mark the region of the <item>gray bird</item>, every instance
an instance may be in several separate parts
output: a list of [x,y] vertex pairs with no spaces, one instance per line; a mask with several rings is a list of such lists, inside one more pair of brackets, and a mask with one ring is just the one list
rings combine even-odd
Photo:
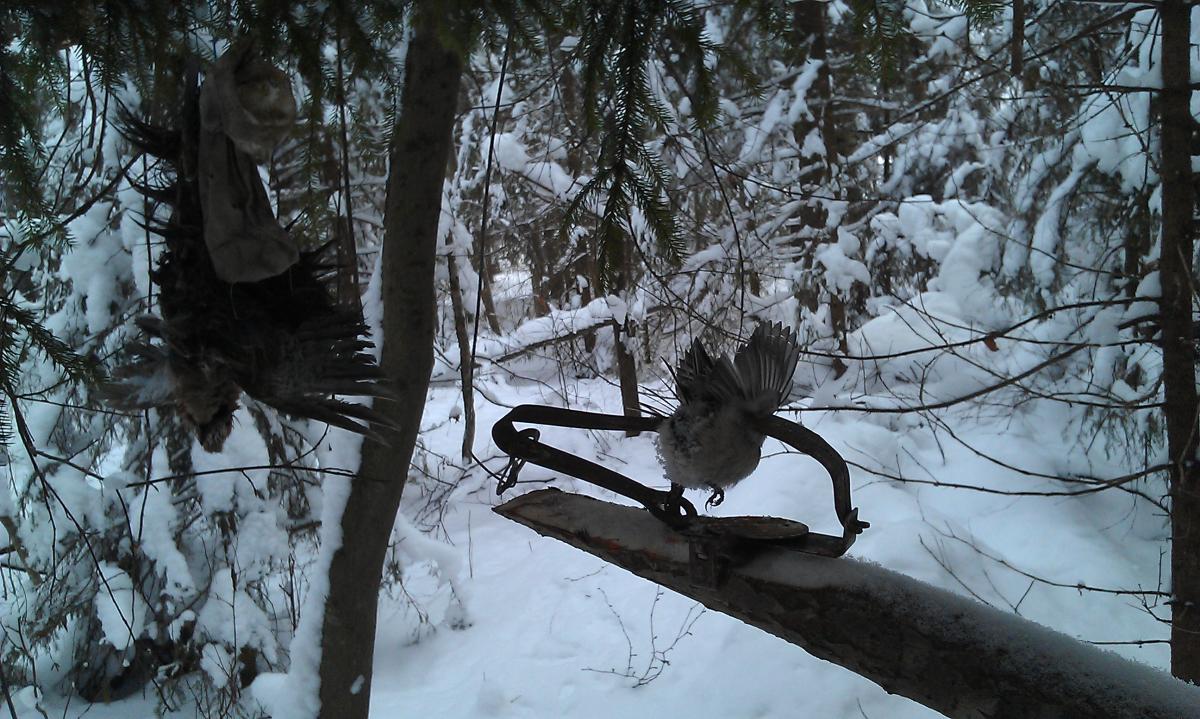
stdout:
[[659,427],[658,454],[675,498],[681,497],[684,488],[709,488],[713,492],[705,506],[719,505],[724,497],[724,490],[748,476],[759,463],[764,435],[755,429],[755,422],[770,417],[787,399],[799,353],[796,337],[791,330],[778,323],[765,323],[758,326],[746,344],[739,348],[731,361],[727,355],[713,360],[699,340],[695,340],[674,372],[679,406]]

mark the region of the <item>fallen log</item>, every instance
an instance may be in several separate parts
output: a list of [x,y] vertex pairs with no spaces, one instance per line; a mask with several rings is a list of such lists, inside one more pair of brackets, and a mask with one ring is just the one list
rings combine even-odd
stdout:
[[[1039,718],[1059,717],[1177,719],[1200,717],[1200,688],[1031,622],[860,559],[822,557],[759,541],[744,541],[746,518],[704,518],[704,540],[677,532],[644,510],[545,488],[525,494],[495,508],[496,512],[545,536],[555,538],[793,643],[811,654],[864,676],[889,692],[904,696],[951,717],[976,719],[1006,717]],[[726,525],[734,537],[726,546],[717,539]]]

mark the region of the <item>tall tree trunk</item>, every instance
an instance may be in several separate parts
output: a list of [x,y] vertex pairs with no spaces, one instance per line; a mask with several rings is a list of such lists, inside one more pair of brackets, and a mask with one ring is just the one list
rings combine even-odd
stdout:
[[479,273],[480,281],[479,289],[483,307],[483,314],[492,332],[498,334],[502,332],[492,292],[494,266],[483,253],[484,249],[480,243],[476,243],[476,249],[472,258],[474,269]]
[[1019,79],[1023,77],[1024,59],[1024,47],[1025,13],[1024,0],[1013,0],[1012,7],[1012,20],[1011,25],[1012,29],[1010,41],[1010,70],[1013,77]]
[[[801,116],[792,128],[793,139],[803,149],[810,134],[816,131],[825,146],[825,158],[801,158],[809,162],[804,174],[797,179],[804,193],[819,194],[828,187],[829,169],[830,136],[825,118],[831,114],[829,70],[827,63],[827,47],[824,16],[827,4],[814,0],[802,0],[792,5],[791,41],[792,45],[791,62],[797,68],[803,67],[809,60],[821,62],[816,79],[809,88],[806,99],[810,108],[816,111],[809,116]],[[811,197],[799,210],[801,226],[798,238],[794,241],[803,258],[806,269],[815,269],[814,254],[817,246],[827,238],[825,227],[827,216],[824,204]],[[814,313],[820,305],[820,294],[815,279],[795,286],[794,293],[799,305]],[[835,324],[834,329],[835,338],[841,333]]]
[[358,269],[357,249],[353,234],[351,218],[339,216],[335,219],[336,257],[337,264],[336,285],[336,298],[338,303],[357,307],[361,300],[360,281]]
[[[621,322],[613,320],[614,345],[620,391],[624,416],[641,416],[636,361],[635,356],[626,345],[626,341],[631,341],[636,338],[637,326],[627,314]],[[616,285],[616,292],[627,301],[632,290],[633,280],[633,270],[630,249],[627,242],[621,249],[620,267]],[[637,436],[641,432],[629,430],[624,434],[630,437]]]
[[[580,288],[581,306],[587,306],[594,298],[594,288],[599,286],[599,280],[595,258],[595,254],[589,246],[589,241],[584,234],[572,240],[569,233],[560,237],[560,241],[564,244],[564,253],[572,254],[574,258],[569,265],[577,278],[583,278],[586,285]],[[564,63],[559,86],[565,118],[582,118],[582,108],[579,100],[578,79],[570,63]],[[584,164],[583,143],[569,142],[566,149],[566,166],[572,177],[578,177],[582,174]],[[594,351],[598,338],[593,330],[583,334],[583,346],[585,354],[590,354]]]
[[544,231],[540,228],[535,228],[528,232],[528,253],[532,295],[532,317],[543,317],[549,314],[550,306],[549,300],[552,296],[551,283],[549,276],[551,263],[548,259],[548,236],[554,236],[554,231]]
[[339,23],[337,37],[337,102],[339,121],[340,160],[339,164],[341,187],[345,212],[344,217],[339,217],[337,222],[338,234],[337,242],[338,274],[338,301],[343,304],[360,302],[361,295],[359,281],[357,250],[353,226],[354,216],[351,185],[348,130],[341,29]]
[[[585,279],[586,284],[580,291],[581,306],[587,306],[594,298],[593,288],[599,286],[599,281],[595,258],[595,254],[585,249],[577,265],[577,273]],[[595,350],[597,339],[595,332],[590,331],[584,334],[583,343],[585,353],[590,354]]]
[[1137,286],[1143,274],[1143,263],[1151,248],[1153,240],[1153,228],[1147,192],[1139,192],[1134,198],[1134,207],[1126,227],[1126,238],[1124,244],[1123,270],[1126,296],[1132,299],[1137,293]]
[[453,249],[446,254],[448,268],[449,286],[455,331],[459,347],[460,373],[462,388],[464,426],[461,454],[463,462],[469,462],[472,456],[476,421],[473,394],[473,368],[470,333],[467,328],[467,312],[464,306],[462,288],[459,276],[458,264]]
[[[808,61],[820,62],[816,78],[809,89],[808,104],[817,110],[813,117],[800,119],[793,127],[793,135],[798,145],[803,148],[810,133],[817,132],[824,148],[824,156],[810,165],[810,170],[800,179],[808,190],[818,195],[831,192],[832,170],[842,145],[834,118],[834,106],[831,75],[828,59],[828,38],[826,22],[827,3],[814,0],[803,0],[793,6],[793,41],[796,47],[794,63],[799,66]],[[828,214],[824,204],[813,198],[800,210],[799,217],[805,229],[800,242],[809,267],[815,269],[814,254],[818,244],[830,240],[830,230],[826,227]],[[840,351],[848,354],[847,335],[848,331],[847,304],[850,298],[838,295],[835,288],[829,287],[829,315],[831,331]],[[815,287],[797,288],[796,297],[800,305],[815,311],[819,304]],[[840,377],[847,368],[840,359],[833,359],[835,374]]]
[[418,10],[406,59],[405,82],[391,150],[385,217],[382,286],[384,310],[381,365],[393,382],[397,401],[379,403],[378,409],[399,426],[386,445],[367,440],[363,448],[360,478],[352,483],[342,520],[343,543],[332,558],[323,625],[319,694],[322,718],[365,719],[368,715],[378,594],[383,563],[422,416],[433,359],[432,350],[435,319],[434,275],[436,260],[436,235],[463,63],[457,52],[443,44],[432,22]]
[[[624,415],[634,417],[641,415],[639,404],[639,393],[637,381],[637,372],[635,355],[626,347],[627,338],[631,339],[636,336],[636,327],[632,321],[627,318],[623,324],[613,319],[614,346],[617,364],[619,385]],[[640,432],[633,430],[626,430],[626,436],[637,436]]]
[[1176,677],[1200,683],[1200,474],[1197,463],[1197,398],[1192,314],[1193,198],[1190,143],[1191,128],[1189,71],[1190,4],[1182,0],[1165,0],[1160,7],[1163,32],[1161,118],[1162,222],[1160,266],[1162,289],[1160,312],[1162,327],[1164,412],[1167,429],[1172,505],[1172,672]]

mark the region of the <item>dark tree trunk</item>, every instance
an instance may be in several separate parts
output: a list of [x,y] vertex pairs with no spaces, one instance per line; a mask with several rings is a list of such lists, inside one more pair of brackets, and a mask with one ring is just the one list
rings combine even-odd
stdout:
[[[641,416],[636,360],[635,355],[627,348],[625,343],[636,336],[638,326],[627,316],[620,322],[613,320],[614,347],[623,412],[625,416]],[[619,295],[627,298],[633,284],[633,269],[630,248],[626,243],[621,249],[620,266],[615,289]],[[626,436],[636,436],[641,433],[635,431],[626,431]]]
[[1163,32],[1162,65],[1164,88],[1161,98],[1162,126],[1161,161],[1163,222],[1160,267],[1162,290],[1160,313],[1162,324],[1164,412],[1167,429],[1172,505],[1172,672],[1181,679],[1200,683],[1200,474],[1197,463],[1197,399],[1192,315],[1193,199],[1190,144],[1192,120],[1189,109],[1189,66],[1190,4],[1182,0],[1165,0],[1160,7]]
[[[567,235],[561,239],[566,245],[565,252],[574,253],[574,260],[569,264],[576,276],[584,278],[586,285],[580,288],[580,303],[585,306],[594,299],[594,289],[600,285],[595,258],[595,253],[590,246],[590,241],[583,235],[573,241]],[[564,118],[580,118],[582,110],[579,100],[578,79],[570,63],[564,64],[559,86],[563,104]],[[584,160],[582,143],[572,142],[567,145],[566,166],[572,176],[578,177],[582,172]],[[593,353],[597,339],[595,332],[589,332],[583,335],[583,347],[586,354]]]
[[1123,280],[1126,284],[1125,293],[1127,297],[1132,298],[1136,295],[1139,279],[1144,276],[1143,263],[1151,247],[1153,239],[1153,232],[1147,192],[1139,192],[1135,197],[1130,219],[1126,226],[1127,233],[1124,247]]
[[[804,174],[798,179],[806,192],[819,191],[827,186],[830,175],[828,162],[832,137],[829,120],[831,116],[830,98],[831,93],[827,53],[825,22],[826,3],[810,0],[802,0],[792,7],[792,62],[797,67],[802,67],[809,60],[822,62],[815,81],[809,89],[807,100],[813,112],[811,117],[801,116],[792,128],[793,138],[799,147],[803,147],[808,136],[815,131],[826,145],[826,157],[809,164]],[[818,244],[824,241],[827,215],[824,204],[811,198],[798,212],[802,227],[797,243],[804,257],[806,268],[814,268],[813,253]],[[810,284],[806,287],[798,287],[796,297],[800,304],[813,312],[817,310],[820,300],[816,287]]]
[[347,217],[338,217],[335,222],[337,269],[337,303],[353,306],[357,306],[361,301],[360,283],[356,243],[354,239],[351,220]]
[[[832,84],[828,59],[828,39],[826,23],[827,3],[814,0],[803,0],[793,6],[793,41],[796,47],[795,62],[798,67],[806,60],[821,62],[816,79],[810,88],[809,105],[816,109],[813,118],[801,118],[793,127],[793,135],[798,145],[803,147],[809,134],[815,131],[821,138],[825,151],[824,158],[811,164],[809,172],[801,179],[805,187],[817,194],[830,191],[833,164],[840,150],[839,129],[834,121]],[[812,199],[800,210],[799,217],[805,229],[799,241],[808,267],[815,269],[814,253],[817,245],[830,239],[826,225],[828,215],[823,202]],[[841,352],[848,353],[847,336],[848,331],[847,308],[849,298],[836,295],[834,288],[829,288],[830,328]],[[799,303],[813,311],[817,310],[819,299],[815,287],[799,288],[795,296]],[[847,368],[836,358],[833,363],[837,377]]]
[[1024,0],[1013,0],[1012,15],[1012,35],[1010,41],[1010,71],[1014,78],[1020,79],[1023,74],[1023,55],[1025,20]]
[[550,272],[545,239],[545,233],[538,229],[528,232],[529,242],[529,250],[528,257],[530,265],[532,300],[532,317],[542,317],[549,314],[551,293],[549,276]]
[[380,403],[377,408],[400,427],[386,445],[365,441],[359,480],[353,481],[342,519],[343,543],[332,558],[324,617],[320,679],[321,716],[330,719],[365,719],[368,715],[378,594],[381,571],[418,431],[431,372],[435,316],[434,275],[436,259],[436,234],[463,64],[459,54],[443,44],[431,22],[418,12],[406,60],[405,83],[391,149],[386,208],[382,277],[384,310],[381,365],[393,382],[398,401]]
[[[632,322],[627,319],[624,325],[614,320],[613,324],[614,342],[618,372],[619,384],[623,408],[623,414],[627,416],[640,416],[638,384],[635,355],[625,347],[626,337],[635,337],[636,329]],[[637,436],[639,432],[628,429],[625,436]]]
[[467,313],[464,305],[461,284],[458,273],[458,264],[454,254],[452,250],[446,254],[448,267],[449,285],[455,331],[459,346],[460,376],[462,384],[463,414],[464,422],[461,455],[464,462],[469,462],[472,455],[476,421],[473,394],[473,368],[470,335],[467,328]]
[[479,289],[483,308],[484,317],[493,333],[499,334],[501,330],[492,292],[494,266],[483,254],[483,248],[476,242],[477,246],[473,258],[474,269],[479,273],[480,279]]
[[339,26],[337,51],[338,55],[337,68],[340,156],[339,164],[341,187],[345,209],[345,217],[339,217],[337,226],[339,234],[337,241],[338,271],[338,299],[340,303],[352,303],[356,306],[361,297],[359,282],[357,248],[354,236],[353,222],[354,218],[350,172],[350,166],[344,67]]
[[[580,293],[581,305],[586,306],[594,299],[593,288],[599,286],[598,274],[594,254],[585,250],[578,266],[579,274],[586,279],[587,284],[582,288]],[[595,332],[589,332],[584,335],[583,341],[584,351],[589,354],[594,351],[597,340]]]

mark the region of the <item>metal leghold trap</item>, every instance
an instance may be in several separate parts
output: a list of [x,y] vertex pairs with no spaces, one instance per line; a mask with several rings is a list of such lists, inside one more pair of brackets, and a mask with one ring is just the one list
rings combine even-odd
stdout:
[[516,485],[521,468],[528,462],[569,475],[634,500],[692,543],[693,558],[703,563],[716,552],[728,558],[756,546],[770,546],[835,558],[845,553],[869,523],[857,519],[858,510],[852,506],[848,467],[842,457],[819,435],[796,423],[774,415],[757,423],[754,429],[818,460],[829,474],[833,485],[834,508],[843,530],[841,537],[812,532],[805,523],[767,516],[717,517],[700,516],[691,501],[670,492],[652,489],[608,468],[540,441],[540,432],[533,427],[519,430],[514,425],[520,423],[598,430],[643,432],[658,431],[664,420],[659,416],[631,416],[603,414],[539,405],[518,405],[494,425],[491,433],[497,446],[511,458],[498,480],[497,495]]

